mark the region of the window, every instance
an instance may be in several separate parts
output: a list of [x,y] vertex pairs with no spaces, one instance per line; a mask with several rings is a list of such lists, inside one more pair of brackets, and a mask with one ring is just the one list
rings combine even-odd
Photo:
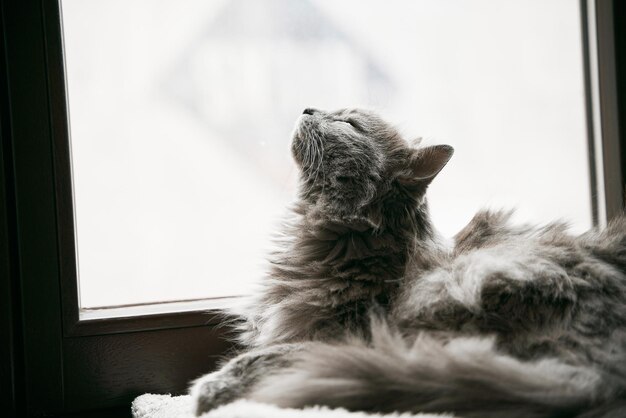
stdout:
[[[257,275],[268,233],[296,185],[288,149],[289,132],[299,112],[309,105],[330,109],[354,104],[378,108],[405,132],[456,146],[455,159],[432,187],[430,197],[435,222],[447,236],[455,233],[485,201],[494,206],[520,206],[519,220],[548,220],[561,216],[572,219],[577,230],[605,221],[620,210],[623,185],[617,124],[616,68],[613,52],[613,11],[611,1],[544,1],[313,1],[130,1],[63,0],[59,3],[27,1],[2,5],[6,99],[2,98],[2,199],[3,246],[0,252],[8,267],[3,287],[12,298],[1,305],[10,318],[1,328],[10,337],[16,366],[12,372],[16,403],[32,413],[58,413],[127,405],[139,392],[180,392],[190,379],[211,368],[229,346],[214,316],[201,310],[248,291],[248,278]],[[215,268],[221,263],[238,269],[226,280]],[[366,24],[376,18],[377,30]]]
[[[453,144],[458,153],[429,193],[435,224],[450,237],[482,206],[517,208],[519,220],[548,221],[561,217],[571,221],[578,231],[591,227],[596,202],[592,199],[586,121],[580,4],[568,0],[508,2],[493,0],[442,2],[327,1],[167,1],[135,0],[130,2],[67,0],[61,2],[71,138],[81,314],[87,317],[104,314],[102,307],[229,297],[247,292],[251,283],[262,274],[263,256],[273,227],[296,188],[296,171],[289,154],[290,131],[298,114],[308,105],[329,109],[350,105],[374,107],[402,125],[403,132]],[[376,31],[370,27],[375,15]]]

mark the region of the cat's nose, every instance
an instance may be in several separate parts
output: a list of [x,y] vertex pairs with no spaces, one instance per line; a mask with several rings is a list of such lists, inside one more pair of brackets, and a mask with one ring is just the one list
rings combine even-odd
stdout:
[[312,108],[306,108],[305,110],[304,108],[303,114],[313,115],[314,114],[318,112],[319,112],[319,110]]

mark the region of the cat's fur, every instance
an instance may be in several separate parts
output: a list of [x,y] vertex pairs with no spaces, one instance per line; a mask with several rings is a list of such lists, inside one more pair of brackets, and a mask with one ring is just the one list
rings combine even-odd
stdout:
[[480,212],[455,238],[453,247],[446,246],[430,222],[425,194],[428,185],[453,155],[450,146],[413,147],[375,113],[359,110],[345,110],[329,113],[307,108],[294,131],[292,153],[302,172],[299,198],[279,243],[281,249],[271,256],[271,269],[240,325],[240,342],[249,349],[223,366],[221,370],[198,379],[191,390],[200,413],[240,397],[292,407],[318,404],[373,411],[451,412],[463,417],[505,417],[626,416],[626,220],[619,218],[602,231],[593,230],[576,238],[568,234],[564,225],[557,223],[542,227],[512,226],[507,213]]

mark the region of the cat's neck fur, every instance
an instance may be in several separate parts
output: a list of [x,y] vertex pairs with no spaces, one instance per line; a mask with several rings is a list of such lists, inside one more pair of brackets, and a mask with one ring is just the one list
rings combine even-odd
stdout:
[[339,219],[306,209],[304,205],[297,205],[293,210],[295,217],[293,224],[287,231],[288,240],[281,250],[274,254],[272,261],[277,278],[284,276],[290,280],[297,278],[305,280],[345,280],[367,282],[379,282],[396,281],[401,278],[408,258],[417,258],[416,264],[424,268],[430,268],[433,254],[447,250],[444,241],[433,226],[425,202],[418,207],[410,209],[381,208],[386,214],[384,223],[380,226],[375,226],[355,216],[354,219]]

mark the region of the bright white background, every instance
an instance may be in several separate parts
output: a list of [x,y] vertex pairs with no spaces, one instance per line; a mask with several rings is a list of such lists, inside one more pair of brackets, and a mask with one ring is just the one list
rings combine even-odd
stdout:
[[445,234],[452,237],[480,207],[517,208],[519,221],[545,222],[558,218],[570,220],[577,232],[591,225],[578,0],[224,0],[62,0],[75,188],[81,307],[91,307],[203,298],[243,294],[263,272],[263,258],[281,212],[294,194],[297,174],[289,155],[290,130],[304,107],[336,108],[360,105],[378,109],[410,138],[422,136],[431,143],[449,143],[457,149],[454,158],[431,187],[430,202],[435,225]]

